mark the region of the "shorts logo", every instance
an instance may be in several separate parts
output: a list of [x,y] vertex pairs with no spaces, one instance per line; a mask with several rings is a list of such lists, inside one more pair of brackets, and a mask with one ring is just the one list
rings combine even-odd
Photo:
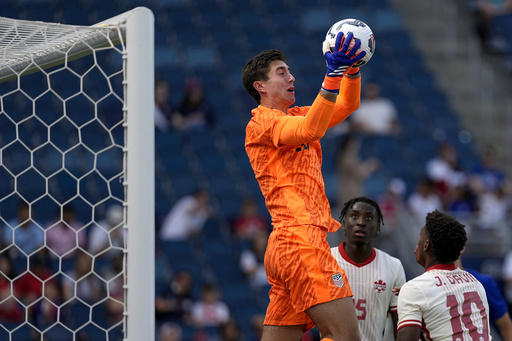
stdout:
[[374,283],[373,288],[376,293],[380,293],[386,290],[386,283],[384,282],[381,279],[375,282]]
[[338,287],[342,288],[344,285],[344,281],[343,277],[341,273],[338,273],[331,276],[335,285]]

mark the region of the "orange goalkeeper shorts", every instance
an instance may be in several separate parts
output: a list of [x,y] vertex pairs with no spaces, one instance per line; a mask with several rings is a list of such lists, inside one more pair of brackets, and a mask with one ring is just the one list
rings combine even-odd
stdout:
[[353,296],[352,292],[345,273],[331,254],[330,247],[326,239],[328,233],[319,227],[308,225],[274,229],[270,235],[264,261],[268,280],[271,285],[269,293],[270,302],[267,308],[264,325],[282,326],[303,325],[305,330],[313,328],[314,323],[305,312],[308,308],[318,304],[332,301],[336,299]]

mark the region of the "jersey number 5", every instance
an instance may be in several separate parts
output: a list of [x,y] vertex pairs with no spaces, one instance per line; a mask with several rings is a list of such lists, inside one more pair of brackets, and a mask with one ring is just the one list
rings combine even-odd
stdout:
[[356,301],[354,300],[355,307],[357,311],[357,319],[360,320],[365,320],[367,314],[366,307],[366,300],[364,299],[360,299]]
[[[476,291],[464,293],[464,300],[462,304],[462,315],[459,315],[457,307],[459,303],[455,295],[447,295],[447,306],[450,310],[451,322],[453,333],[453,340],[463,340],[463,335],[462,324],[468,329],[470,337],[475,340],[489,341],[488,337],[489,333],[488,328],[488,318],[485,312],[485,308],[479,295]],[[482,333],[479,333],[471,318],[473,304],[475,304],[482,319],[483,326]]]

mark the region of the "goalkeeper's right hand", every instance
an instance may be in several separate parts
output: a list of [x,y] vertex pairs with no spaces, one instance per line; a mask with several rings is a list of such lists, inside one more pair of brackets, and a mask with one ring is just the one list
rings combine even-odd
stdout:
[[349,33],[341,46],[341,42],[343,41],[344,34],[343,32],[339,32],[336,39],[333,53],[331,52],[330,45],[327,40],[323,42],[323,51],[327,66],[326,76],[322,85],[322,89],[329,92],[338,93],[341,79],[345,72],[350,69],[353,64],[359,62],[366,54],[365,50],[359,53],[360,54],[355,55],[361,44],[361,41],[356,41],[353,47],[349,50],[350,44],[353,38],[353,33]]

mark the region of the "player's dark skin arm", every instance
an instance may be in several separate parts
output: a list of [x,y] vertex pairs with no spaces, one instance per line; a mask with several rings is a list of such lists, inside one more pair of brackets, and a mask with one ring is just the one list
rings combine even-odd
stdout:
[[[391,312],[391,315],[393,324],[394,332],[394,336],[395,340],[399,340],[397,338],[397,333],[398,317],[398,313],[396,312]],[[394,296],[398,296],[399,293],[401,288],[400,287],[396,287],[392,289],[392,292],[396,295]]]
[[421,332],[420,328],[411,326],[407,326],[409,327],[403,327],[397,332],[397,336],[396,340],[399,341],[416,341],[420,340],[420,336]]
[[499,330],[502,336],[504,341],[512,341],[512,321],[510,316],[508,312],[506,312],[503,316],[495,320],[495,323]]
[[397,330],[398,318],[398,314],[395,310],[395,312],[390,312],[392,320],[393,329],[394,333],[394,339],[397,340]]

